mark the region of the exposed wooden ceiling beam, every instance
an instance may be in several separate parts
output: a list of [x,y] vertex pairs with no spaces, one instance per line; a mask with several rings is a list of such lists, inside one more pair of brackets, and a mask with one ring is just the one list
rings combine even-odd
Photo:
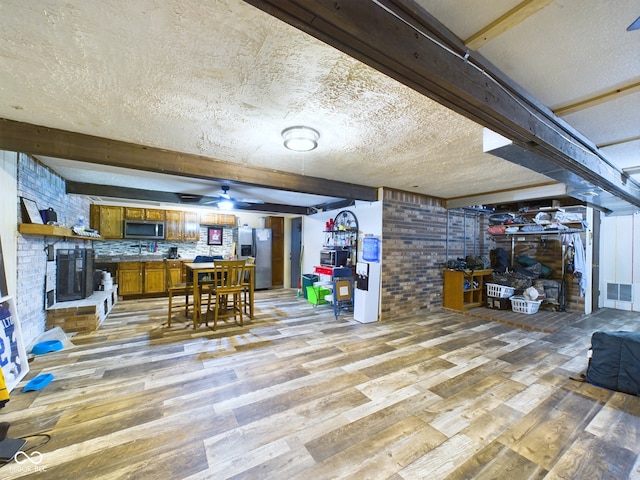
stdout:
[[80,161],[94,164],[107,165],[144,171],[211,180],[220,180],[277,189],[325,196],[372,201],[377,200],[377,192],[375,188],[240,164],[228,162],[199,155],[177,152],[40,126],[0,118],[0,149],[37,155]]
[[519,88],[511,85],[478,54],[469,55],[462,41],[453,39],[450,32],[413,0],[375,0],[371,2],[358,2],[327,0],[244,0],[249,3],[371,66],[449,108],[500,134],[526,149],[537,152],[541,158],[580,177],[636,206],[640,206],[640,183],[624,178],[621,171],[611,166],[590,142]]
[[553,111],[556,116],[563,116],[593,107],[619,98],[634,93],[640,92],[640,82],[639,82],[619,88],[614,90],[573,104],[558,108]]
[[509,11],[464,41],[465,46],[472,50],[476,50],[525,20],[552,2],[554,0],[525,0]]
[[[165,192],[97,184],[68,181],[66,183],[66,193],[126,200],[135,200],[145,202],[172,203],[192,206],[203,207],[208,206],[206,202],[214,202],[219,199],[215,197],[201,196],[196,202],[186,201],[180,194],[172,192]],[[304,207],[267,203],[261,204],[235,205],[235,210],[244,210],[279,213],[285,213],[301,215],[305,215],[309,213],[309,209]]]
[[632,142],[640,141],[640,136],[633,136],[635,137],[626,138],[599,144],[596,146],[600,149]]

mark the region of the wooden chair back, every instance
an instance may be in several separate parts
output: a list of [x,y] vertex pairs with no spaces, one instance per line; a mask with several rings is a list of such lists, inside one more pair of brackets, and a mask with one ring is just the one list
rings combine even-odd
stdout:
[[218,261],[213,262],[217,268],[218,266],[220,271],[216,272],[217,279],[216,286],[216,290],[222,289],[233,293],[233,290],[242,290],[245,270],[245,260],[226,260]]

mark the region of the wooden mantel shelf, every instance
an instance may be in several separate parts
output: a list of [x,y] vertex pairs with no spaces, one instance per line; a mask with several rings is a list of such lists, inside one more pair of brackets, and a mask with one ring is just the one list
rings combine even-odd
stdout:
[[86,236],[76,234],[68,227],[52,225],[34,224],[23,223],[18,225],[18,230],[21,234],[30,235],[36,235],[60,237],[77,239],[78,240],[102,240],[102,237]]

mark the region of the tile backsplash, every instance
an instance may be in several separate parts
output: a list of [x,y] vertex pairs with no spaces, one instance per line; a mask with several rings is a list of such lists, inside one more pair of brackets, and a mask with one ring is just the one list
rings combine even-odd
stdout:
[[198,255],[206,255],[211,256],[220,255],[225,256],[230,255],[233,246],[233,242],[237,240],[237,233],[235,229],[231,228],[223,228],[223,245],[207,245],[207,227],[200,227],[200,240],[197,242],[184,242],[132,240],[112,240],[96,241],[93,246],[98,262],[100,257],[125,256],[136,256],[142,254],[155,254],[162,257],[167,257],[171,247],[177,247],[178,254],[180,258],[189,260],[194,258]]

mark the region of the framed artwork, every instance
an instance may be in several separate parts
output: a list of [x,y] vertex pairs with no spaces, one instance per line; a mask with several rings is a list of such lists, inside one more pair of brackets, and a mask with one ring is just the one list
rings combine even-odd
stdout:
[[207,244],[210,245],[223,245],[223,228],[215,227],[208,227],[208,231]]
[[5,381],[6,387],[9,392],[25,377],[29,370],[29,365],[20,327],[20,323],[17,315],[14,298],[10,296],[0,297],[0,365]]
[[21,197],[21,201],[23,208],[23,222],[27,221],[33,224],[42,224],[44,223],[41,216],[35,201],[31,200]]

